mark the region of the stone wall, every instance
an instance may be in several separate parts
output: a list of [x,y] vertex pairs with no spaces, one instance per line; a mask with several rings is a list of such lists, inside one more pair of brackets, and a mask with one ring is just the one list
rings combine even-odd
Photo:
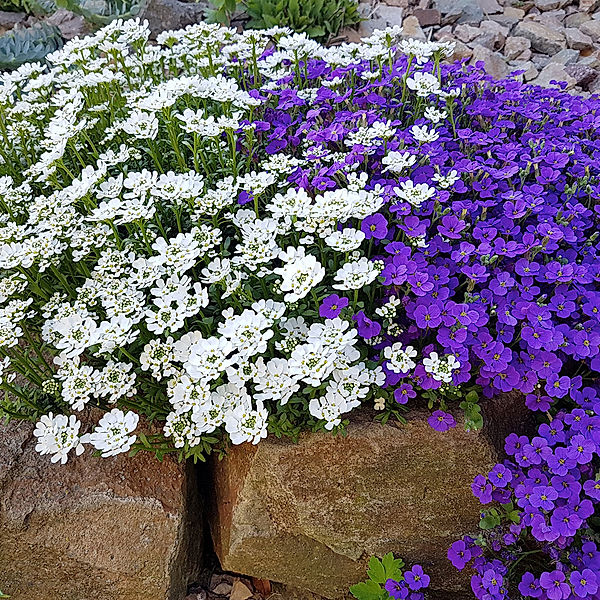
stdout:
[[256,446],[244,445],[232,448],[225,460],[213,462],[213,494],[210,522],[216,552],[224,569],[272,580],[330,598],[343,598],[351,584],[364,579],[368,557],[391,551],[399,554],[408,562],[420,562],[432,576],[432,588],[458,594],[468,589],[468,577],[454,570],[446,558],[447,547],[457,538],[478,528],[480,506],[469,489],[475,475],[491,468],[502,454],[503,439],[511,431],[525,428],[526,412],[521,396],[509,396],[487,404],[485,428],[479,432],[466,432],[457,414],[458,427],[444,434],[429,428],[424,412],[411,411],[406,425],[392,423],[382,426],[364,414],[351,423],[347,437],[305,433],[298,444],[270,437]]
[[202,533],[198,485],[194,469],[169,459],[159,462],[149,454],[138,454],[134,460],[125,455],[108,459],[93,458],[87,454],[70,460],[67,465],[52,465],[48,458],[36,454],[31,424],[12,423],[0,429],[0,589],[14,600],[141,600],[180,600],[185,596],[188,578],[193,578],[201,563]]

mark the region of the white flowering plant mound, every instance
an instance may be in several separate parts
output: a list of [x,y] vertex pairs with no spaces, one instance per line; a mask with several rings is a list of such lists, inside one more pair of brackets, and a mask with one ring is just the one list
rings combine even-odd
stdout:
[[[315,56],[332,70],[363,62],[364,80],[373,80],[391,60],[398,29],[380,33],[363,44],[326,49],[304,36],[277,29],[242,33],[204,23],[160,36],[156,45],[149,44],[147,25],[134,20],[114,22],[91,37],[73,40],[48,58],[50,66],[32,63],[2,77],[0,89],[0,271],[0,349],[2,356],[3,415],[36,421],[37,451],[63,463],[89,446],[104,457],[141,449],[198,458],[229,443],[258,442],[268,434],[297,436],[300,431],[344,428],[348,412],[369,397],[379,400],[385,376],[380,365],[368,360],[370,348],[357,334],[355,315],[362,310],[373,311],[381,265],[360,224],[376,213],[384,203],[382,187],[368,184],[359,160],[345,160],[350,151],[328,153],[317,139],[298,131],[291,151],[278,151],[301,104],[309,104],[323,88],[343,93],[342,80],[334,75],[323,81],[306,67]],[[353,133],[347,147],[377,139],[382,145],[395,129],[382,121]],[[308,193],[298,177],[316,178],[327,171],[325,185]],[[94,425],[81,418],[93,407],[105,413]],[[139,416],[162,427],[163,434],[145,432]],[[340,306],[330,302],[323,317],[323,300],[341,293]],[[289,111],[273,111],[285,96],[291,98]],[[443,55],[443,44],[433,45],[427,55]]]

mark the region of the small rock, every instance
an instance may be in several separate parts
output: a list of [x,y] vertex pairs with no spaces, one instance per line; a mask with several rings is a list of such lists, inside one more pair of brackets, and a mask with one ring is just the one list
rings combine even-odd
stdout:
[[577,85],[581,86],[584,88],[588,87],[598,76],[598,72],[594,69],[588,66],[579,64],[573,64],[565,67],[565,70],[568,75],[575,79]]
[[230,600],[247,600],[252,597],[253,593],[245,584],[238,580],[234,582],[232,591],[231,592]]
[[567,82],[567,89],[574,87],[576,84],[576,80],[567,73],[565,66],[552,62],[547,65],[540,73],[536,79],[532,81],[533,84],[542,86],[543,87],[550,87],[550,81],[554,80],[558,82]]
[[422,27],[425,26],[439,25],[441,22],[441,15],[439,11],[435,9],[422,9],[418,8],[413,11],[413,16],[415,16],[419,22]]
[[539,73],[538,69],[535,66],[530,60],[519,67],[520,70],[524,70],[523,74],[525,81],[529,82],[537,77]]
[[467,43],[472,41],[481,34],[480,28],[465,24],[460,24],[455,27],[453,34],[456,38],[462,42]]
[[581,12],[575,12],[565,17],[564,25],[569,28],[578,28],[585,22],[589,21],[591,18],[587,13]]
[[594,54],[580,58],[577,64],[581,64],[596,69],[600,69],[600,56],[597,54]]
[[402,38],[416,39],[424,41],[427,39],[416,17],[411,15],[405,19],[402,24]]
[[483,19],[484,15],[482,10],[478,4],[472,0],[434,0],[434,8],[440,11],[442,18],[442,24],[447,24],[456,22],[461,23],[479,24]]
[[596,10],[600,5],[600,0],[580,0],[579,5],[579,12],[585,12],[590,13]]
[[512,27],[517,23],[522,20],[525,15],[525,11],[521,9],[510,6],[506,6],[502,14],[491,15],[491,19],[499,23],[504,26],[508,27]]
[[593,42],[591,37],[582,32],[578,29],[574,28],[565,28],[565,37],[567,42],[567,46],[572,49],[581,50],[588,48],[593,47]]
[[179,0],[148,0],[140,12],[139,16],[141,20],[148,20],[151,33],[151,37],[155,38],[157,34],[165,30],[176,30],[184,28],[188,25],[200,22],[205,18],[206,14],[210,7],[207,0],[200,0],[197,2],[183,2]]
[[90,30],[84,18],[60,7],[58,10],[46,19],[47,22],[58,27],[63,38],[69,40],[82,35]]
[[5,29],[10,29],[27,18],[27,14],[22,12],[18,12],[0,11],[0,28]]
[[484,61],[486,73],[497,79],[501,79],[507,76],[509,72],[509,68],[503,56],[500,54],[480,45],[475,45],[473,48],[473,54],[470,63],[474,64],[479,61]]
[[525,51],[530,49],[531,43],[529,39],[524,37],[519,36],[507,37],[504,47],[504,54],[508,60],[514,60]]
[[488,43],[478,42],[490,49],[496,50],[501,49],[504,45],[506,38],[509,33],[509,29],[494,21],[483,21],[480,26],[480,30],[484,33],[473,41],[477,42],[481,39],[486,41]]
[[211,591],[215,594],[225,596],[229,595],[232,590],[233,586],[231,584],[224,582],[217,584],[217,586]]
[[447,25],[438,29],[434,32],[433,37],[436,40],[440,40],[443,38],[448,38],[447,41],[455,41],[452,32],[452,25]]
[[543,24],[531,21],[524,21],[517,24],[514,31],[514,35],[528,38],[531,42],[532,49],[545,54],[553,55],[566,47],[566,40],[562,32]]
[[564,49],[557,53],[551,57],[549,62],[565,65],[574,64],[579,58],[579,53],[577,50],[569,49]]
[[586,13],[575,12],[575,13],[566,16],[564,23],[565,27],[573,27],[578,28],[586,22],[592,18]]
[[377,12],[378,16],[386,22],[387,26],[402,25],[403,7],[389,6],[382,3],[377,6]]
[[550,63],[552,59],[546,55],[539,54],[531,55],[531,60],[534,64],[540,71]]
[[600,41],[600,21],[593,19],[584,23],[580,27],[580,31],[584,34],[590,37],[595,42]]
[[495,0],[477,0],[477,3],[485,15],[490,15],[495,14],[502,13],[502,8],[499,3]]
[[455,39],[452,36],[448,35],[443,37],[438,41],[445,41],[454,43],[454,47],[452,56],[450,58],[451,61],[466,59],[472,57],[473,51],[470,47],[463,43]]
[[542,12],[554,10],[559,8],[560,4],[559,0],[535,0],[535,6]]

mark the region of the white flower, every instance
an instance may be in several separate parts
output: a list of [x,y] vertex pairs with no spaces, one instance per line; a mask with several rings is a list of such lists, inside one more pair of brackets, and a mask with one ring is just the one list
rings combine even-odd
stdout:
[[332,288],[343,290],[350,290],[359,289],[373,282],[380,273],[380,269],[376,266],[374,262],[370,261],[365,257],[358,259],[360,260],[345,263],[337,272],[334,278],[338,283],[334,284]]
[[225,428],[228,433],[233,444],[240,444],[244,442],[252,442],[252,444],[256,444],[262,439],[267,437],[267,427],[268,413],[261,400],[257,400],[256,405],[256,409],[246,406],[238,406],[233,410],[228,412],[225,419]]
[[418,97],[426,97],[432,94],[437,94],[440,90],[440,84],[438,78],[434,75],[430,73],[420,71],[416,71],[411,78],[410,76],[406,81],[407,86],[416,92]]
[[125,414],[119,409],[115,408],[103,416],[100,420],[98,425],[89,436],[89,443],[96,449],[101,451],[102,457],[108,457],[129,451],[131,447],[138,437],[135,435],[128,435],[138,426],[139,416],[135,413],[130,411]]
[[400,187],[395,187],[393,191],[400,198],[410,203],[418,208],[422,203],[434,196],[436,192],[435,188],[431,187],[425,183],[415,184],[410,180],[408,180],[400,183]]
[[411,345],[403,349],[401,342],[397,342],[390,346],[386,347],[384,351],[384,356],[388,361],[388,366],[390,370],[396,373],[403,374],[407,373],[416,367],[416,364],[413,359],[417,356],[417,352]]
[[422,143],[426,143],[435,141],[439,138],[439,134],[433,129],[429,130],[426,126],[421,126],[413,125],[410,130],[411,133],[415,140]]
[[348,252],[357,249],[365,239],[365,234],[361,231],[350,228],[346,228],[341,231],[336,231],[332,233],[325,238],[325,241],[329,247],[340,252]]
[[278,401],[281,405],[285,405],[295,392],[296,393],[300,388],[297,378],[290,375],[289,365],[287,360],[279,358],[273,358],[257,370],[253,378],[255,383],[256,391],[255,398],[262,400],[271,400]]
[[456,370],[460,368],[460,363],[454,355],[447,355],[440,357],[437,352],[430,352],[429,357],[423,358],[423,364],[426,372],[430,374],[436,381],[440,381],[444,383],[452,383],[452,371]]
[[84,451],[83,440],[79,436],[79,432],[81,424],[74,415],[68,417],[65,415],[55,415],[51,412],[46,415],[42,416],[34,431],[34,435],[38,440],[34,449],[42,455],[51,454],[51,462],[65,464],[68,459],[68,454],[71,449],[75,449],[76,455],[80,455]]
[[211,337],[206,339],[201,339],[192,344],[189,350],[189,356],[184,366],[189,375],[199,380],[204,380],[208,381],[216,379],[235,361],[228,356],[233,352],[234,348],[231,342],[224,337],[219,338],[215,337]]
[[386,165],[382,172],[391,171],[395,173],[400,173],[409,167],[413,166],[416,162],[417,157],[409,152],[390,151],[382,160],[382,164]]
[[285,302],[295,302],[304,297],[320,282],[322,281],[325,275],[325,269],[317,260],[314,256],[305,254],[305,249],[301,246],[298,248],[288,247],[287,251],[280,254],[280,258],[285,262],[284,266],[273,270],[274,273],[282,276],[281,290],[287,292],[284,296]]

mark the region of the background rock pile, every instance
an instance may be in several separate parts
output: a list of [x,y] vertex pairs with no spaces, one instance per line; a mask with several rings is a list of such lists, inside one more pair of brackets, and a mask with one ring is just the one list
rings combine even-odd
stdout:
[[499,79],[519,69],[525,81],[548,87],[551,80],[564,81],[573,91],[597,93],[600,89],[600,0],[386,0],[371,3],[361,2],[361,10],[366,19],[353,37],[368,35],[375,29],[393,25],[402,25],[406,36],[423,39],[450,40],[456,43],[455,58],[468,58],[471,62],[484,61],[488,72]]

